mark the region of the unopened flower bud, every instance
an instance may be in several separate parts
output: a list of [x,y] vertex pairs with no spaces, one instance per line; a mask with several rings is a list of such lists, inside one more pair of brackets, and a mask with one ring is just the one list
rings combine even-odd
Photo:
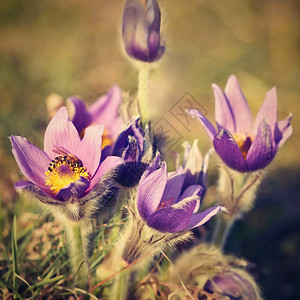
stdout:
[[122,27],[122,35],[125,48],[128,55],[133,58],[145,62],[152,62],[158,60],[164,52],[165,48],[161,43],[160,31],[161,19],[161,15],[157,0],[127,0],[124,9]]
[[[195,286],[205,292],[211,294],[218,299],[230,299],[253,300],[262,300],[259,289],[254,279],[247,271],[247,267],[248,263],[244,260],[231,256],[222,254],[221,250],[212,245],[204,244],[200,244],[178,257],[175,263],[175,268],[184,284],[188,286]],[[174,283],[178,283],[178,277],[171,269],[168,278],[164,278],[164,280],[168,280]]]

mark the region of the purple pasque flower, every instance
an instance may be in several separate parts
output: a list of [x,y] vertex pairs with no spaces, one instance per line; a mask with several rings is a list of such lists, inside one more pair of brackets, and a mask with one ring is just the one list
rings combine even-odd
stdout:
[[84,130],[88,127],[95,124],[104,124],[104,131],[102,135],[102,149],[106,148],[105,151],[105,158],[109,154],[111,154],[112,149],[116,140],[117,140],[119,133],[124,129],[124,123],[122,118],[119,113],[120,106],[122,99],[121,90],[116,84],[109,89],[108,93],[102,96],[87,109],[85,102],[77,98],[72,97],[68,99],[68,107],[71,118],[71,120],[79,133],[82,135],[84,134]]
[[127,0],[124,8],[122,24],[122,34],[124,46],[126,51],[129,56],[140,61],[147,62],[152,62],[158,60],[163,55],[165,48],[161,43],[160,31],[161,21],[161,15],[157,0]]
[[112,154],[122,157],[126,164],[119,165],[117,175],[115,179],[121,186],[128,187],[132,187],[137,185],[139,181],[145,170],[153,159],[154,155],[154,152],[149,132],[149,128],[147,124],[145,130],[141,127],[139,117],[131,122],[127,128],[120,134],[117,140]]
[[106,173],[124,161],[120,157],[109,156],[100,164],[103,125],[94,125],[86,128],[83,138],[80,137],[78,132],[74,125],[69,119],[67,111],[64,106],[56,114],[49,123],[44,136],[44,151],[28,142],[26,138],[18,136],[11,136],[12,151],[18,165],[23,174],[30,181],[19,181],[15,183],[16,190],[23,189],[30,191],[41,201],[49,204],[60,205],[79,202],[83,204],[90,200],[91,196],[99,196],[98,193],[91,193],[103,178]]
[[141,217],[146,223],[150,227],[158,231],[165,233],[175,233],[183,230],[187,230],[204,224],[213,216],[217,214],[220,210],[224,210],[222,206],[211,207],[203,212],[198,212],[201,202],[201,195],[203,188],[199,185],[191,185],[182,191],[186,173],[181,167],[174,172],[167,173],[167,169],[165,161],[159,168],[159,159],[157,156],[152,164],[147,168],[140,181],[137,193],[137,209]]
[[202,113],[195,109],[189,110],[190,115],[197,118],[202,125],[213,142],[214,148],[225,164],[231,168],[240,172],[247,172],[254,171],[265,168],[272,160],[279,149],[292,133],[291,116],[281,121],[277,121],[277,96],[275,87],[268,91],[254,123],[252,121],[251,113],[246,100],[242,92],[237,78],[232,74],[227,81],[224,94],[219,86],[212,84],[215,97],[215,117],[218,130],[206,119]]

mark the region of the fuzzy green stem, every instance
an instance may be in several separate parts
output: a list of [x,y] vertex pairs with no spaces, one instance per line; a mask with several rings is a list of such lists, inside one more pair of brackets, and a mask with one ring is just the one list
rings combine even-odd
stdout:
[[127,269],[126,269],[122,271],[117,275],[111,288],[111,292],[109,296],[109,299],[114,300],[116,299],[121,300],[126,300],[127,298],[128,292],[129,280],[131,272]]
[[224,216],[220,215],[219,214],[217,221],[216,227],[213,236],[213,243],[221,249],[223,249],[225,245],[227,239],[234,222],[234,219],[225,218]]
[[69,240],[69,247],[70,259],[72,271],[74,276],[76,275],[76,277],[79,287],[83,288],[87,287],[88,279],[88,267],[86,261],[86,255],[84,247],[84,243],[82,234],[81,229],[80,222],[73,222],[66,227],[68,240]]
[[146,124],[147,124],[149,120],[148,103],[148,86],[149,68],[149,64],[147,63],[142,63],[140,66],[139,70],[138,85],[138,92],[137,97],[138,99],[139,111],[141,119],[141,123],[144,128]]

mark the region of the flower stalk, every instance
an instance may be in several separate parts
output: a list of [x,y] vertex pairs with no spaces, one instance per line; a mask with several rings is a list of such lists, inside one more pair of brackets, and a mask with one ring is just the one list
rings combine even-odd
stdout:
[[84,237],[81,228],[82,222],[69,222],[65,227],[67,235],[69,248],[70,260],[73,276],[77,278],[78,285],[82,288],[87,288],[88,268],[87,259],[85,246]]
[[138,91],[137,95],[138,101],[139,111],[141,119],[141,123],[143,127],[144,129],[149,120],[148,105],[148,88],[149,82],[148,84],[149,74],[149,64],[147,63],[141,63],[139,67],[138,84]]
[[235,220],[236,219],[230,219],[225,217],[227,216],[219,215],[217,217],[217,222],[215,230],[213,234],[213,243],[221,249],[223,249],[225,246],[227,238],[228,237]]

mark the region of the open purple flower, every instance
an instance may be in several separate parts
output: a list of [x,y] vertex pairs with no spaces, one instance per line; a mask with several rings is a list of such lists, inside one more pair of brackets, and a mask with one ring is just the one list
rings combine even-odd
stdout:
[[170,233],[175,233],[183,230],[187,230],[204,224],[213,216],[217,214],[224,207],[220,206],[212,207],[202,212],[198,212],[200,207],[202,188],[200,185],[191,185],[182,192],[182,187],[184,183],[186,172],[181,168],[174,172],[167,173],[165,161],[157,170],[158,162],[157,157],[145,172],[140,181],[137,194],[137,208],[140,215],[149,227],[161,232]]
[[72,96],[68,101],[68,106],[71,117],[71,120],[79,133],[83,135],[86,128],[92,125],[99,124],[104,124],[104,131],[102,135],[102,149],[105,149],[105,157],[111,153],[113,146],[124,126],[124,123],[122,118],[119,114],[120,105],[122,100],[121,91],[118,86],[114,85],[110,89],[107,94],[102,96],[94,103],[87,109],[86,104],[81,100]]
[[44,151],[28,142],[26,138],[18,136],[11,136],[12,152],[21,171],[30,181],[19,181],[15,183],[15,188],[27,190],[31,192],[40,200],[48,204],[61,205],[66,205],[66,203],[86,203],[92,195],[92,191],[107,172],[124,161],[120,157],[108,156],[101,164],[100,162],[103,125],[96,125],[86,128],[83,138],[80,137],[77,130],[74,125],[69,119],[67,111],[64,106],[56,114],[50,122],[46,130],[44,140]]
[[233,74],[228,79],[224,94],[220,87],[214,84],[212,85],[215,97],[215,117],[217,125],[217,129],[196,109],[189,110],[190,115],[197,118],[202,125],[213,142],[216,151],[226,165],[235,170],[242,172],[247,172],[254,171],[265,168],[272,160],[279,149],[292,133],[291,116],[281,121],[277,121],[277,96],[275,87],[268,91],[254,123],[246,100],[242,92],[237,79]]
[[133,58],[145,62],[152,62],[158,60],[163,55],[165,47],[161,43],[160,33],[161,19],[161,15],[157,0],[150,0],[146,1],[136,0],[127,0],[125,6],[123,15],[122,34],[125,49],[128,55]]

